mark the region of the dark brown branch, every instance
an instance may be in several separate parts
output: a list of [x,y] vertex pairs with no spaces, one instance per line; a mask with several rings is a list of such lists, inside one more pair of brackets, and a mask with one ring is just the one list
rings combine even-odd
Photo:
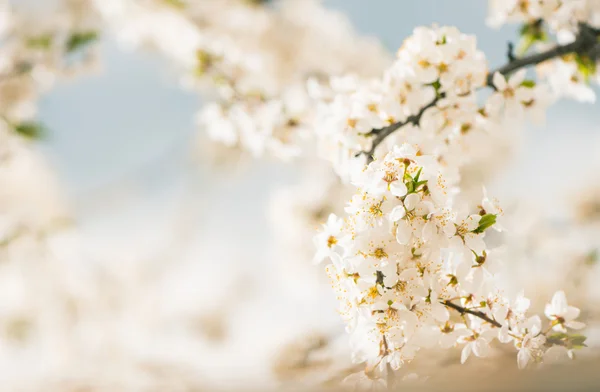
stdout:
[[444,97],[444,93],[435,98],[428,104],[421,109],[417,114],[409,116],[405,121],[395,123],[383,128],[377,129],[372,130],[370,134],[376,135],[373,140],[372,147],[368,152],[362,152],[357,155],[366,154],[368,162],[372,161],[375,150],[382,141],[398,129],[405,126],[409,124],[418,125],[425,111],[432,107],[436,105],[438,101]]
[[[495,88],[493,84],[493,77],[496,72],[506,76],[520,69],[539,64],[543,62],[569,54],[584,54],[589,55],[594,59],[600,57],[600,43],[597,41],[600,36],[600,29],[595,29],[585,24],[580,24],[579,28],[579,32],[575,40],[571,43],[563,45],[558,45],[551,49],[520,58],[512,58],[512,45],[509,46],[509,62],[503,66],[489,72],[486,81],[486,87]],[[444,97],[443,92],[425,106],[416,114],[409,117],[404,121],[395,123],[383,128],[374,129],[368,134],[375,136],[370,150],[358,153],[357,156],[364,154],[367,155],[367,164],[372,161],[375,150],[386,138],[397,130],[409,124],[418,125],[425,111],[434,106]]]
[[487,80],[487,86],[493,87],[493,75],[497,72],[503,75],[508,75],[522,68],[539,64],[548,60],[564,56],[565,55],[574,53],[583,54],[592,51],[597,44],[597,34],[595,30],[582,23],[577,39],[571,43],[564,45],[559,45],[546,51],[537,53],[514,60],[496,70],[489,73]]
[[479,318],[489,323],[498,328],[502,328],[502,325],[497,321],[487,316],[484,312],[465,308],[461,306],[457,305],[447,299],[446,301],[441,301],[442,304],[448,307],[457,311],[462,315],[469,314]]

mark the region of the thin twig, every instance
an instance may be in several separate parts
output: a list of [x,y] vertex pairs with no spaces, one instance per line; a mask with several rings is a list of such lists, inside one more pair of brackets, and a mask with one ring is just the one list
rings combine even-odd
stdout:
[[514,45],[513,43],[509,41],[507,44],[507,58],[510,64],[516,60],[516,57],[514,53]]
[[470,309],[457,305],[447,299],[446,301],[441,301],[442,304],[448,307],[457,311],[462,315],[466,314],[470,314],[483,320],[489,323],[498,328],[502,328],[502,324],[486,315],[484,312]]
[[372,130],[370,134],[374,134],[377,136],[373,139],[372,148],[367,152],[361,152],[356,155],[366,154],[368,158],[368,162],[372,162],[374,152],[378,145],[388,136],[394,132],[398,129],[405,126],[409,124],[418,125],[425,111],[437,104],[439,100],[443,98],[446,95],[442,93],[434,98],[431,102],[422,108],[417,114],[409,116],[405,121],[395,123],[383,128]]
[[[588,54],[594,58],[600,57],[600,43],[598,43],[598,37],[600,37],[600,29],[596,29],[584,24],[580,24],[580,29],[575,41],[564,45],[558,45],[551,49],[520,58],[515,58],[512,54],[512,44],[509,43],[509,62],[503,66],[489,72],[486,81],[486,86],[495,89],[493,82],[493,77],[496,72],[506,76],[520,69],[539,64],[543,62],[570,54]],[[374,153],[376,149],[386,138],[397,130],[409,124],[418,125],[425,111],[435,106],[445,96],[443,93],[437,95],[434,99],[422,108],[418,113],[407,118],[405,121],[394,123],[386,127],[372,130],[368,135],[374,135],[372,146],[369,151],[363,151],[357,154],[357,156],[364,154],[367,155],[367,163],[372,162]]]

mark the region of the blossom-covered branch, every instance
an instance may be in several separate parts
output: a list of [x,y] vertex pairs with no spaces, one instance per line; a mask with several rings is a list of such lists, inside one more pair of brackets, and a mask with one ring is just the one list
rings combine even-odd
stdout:
[[450,300],[446,300],[441,303],[447,307],[457,311],[462,315],[469,314],[479,318],[485,321],[498,328],[502,328],[502,325],[497,321],[491,318],[481,311],[471,309],[458,305],[454,303]]
[[[540,63],[567,55],[574,54],[581,56],[586,56],[595,62],[600,53],[599,30],[581,22],[579,26],[579,31],[574,41],[570,43],[562,45],[558,45],[553,48],[544,51],[519,58],[513,58],[511,49],[509,49],[509,62],[505,65],[498,68],[490,72],[486,79],[486,86],[495,89],[497,88],[494,83],[494,75],[498,73],[506,77],[520,69],[540,64]],[[372,161],[376,149],[387,137],[400,128],[410,124],[418,126],[421,118],[425,111],[437,105],[437,103],[445,97],[445,92],[440,92],[426,105],[416,114],[408,117],[405,121],[397,122],[382,128],[371,130],[366,136],[373,136],[371,148],[367,151],[362,151],[358,154],[365,154],[368,162]]]
[[[332,215],[315,241],[319,250],[315,260],[328,258],[333,262],[327,268],[340,302],[341,311],[356,342],[356,356],[367,362],[365,371],[356,374],[353,381],[385,383],[390,369],[397,370],[414,360],[421,348],[439,344],[443,349],[463,344],[461,362],[465,362],[472,354],[479,357],[487,356],[493,339],[504,343],[513,343],[518,350],[518,364],[521,368],[532,362],[540,362],[545,352],[561,343],[547,338],[540,317],[527,315],[531,303],[522,294],[513,300],[506,298],[495,286],[492,272],[499,261],[497,253],[487,248],[485,241],[486,231],[496,227],[502,211],[496,202],[486,196],[478,206],[469,208],[455,206],[453,197],[455,185],[446,179],[438,162],[430,156],[420,155],[414,146],[405,144],[393,148],[384,158],[371,162],[355,183],[359,189],[346,208],[347,217],[341,218]],[[545,312],[550,321],[549,329],[567,333],[567,328],[580,329],[584,325],[575,320],[579,314],[578,309],[568,306],[564,293],[558,292]],[[456,310],[461,316],[460,322],[451,318],[448,309]],[[579,339],[567,334],[564,339]],[[459,298],[462,305],[454,303]]]

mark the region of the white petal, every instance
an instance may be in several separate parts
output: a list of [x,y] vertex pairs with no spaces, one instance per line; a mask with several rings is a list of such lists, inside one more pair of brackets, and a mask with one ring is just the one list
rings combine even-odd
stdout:
[[340,218],[339,222],[338,219],[336,215],[332,213],[331,213],[328,217],[326,224],[328,227],[332,228],[332,231],[341,229],[342,224],[342,220]]
[[569,328],[578,330],[586,327],[586,324],[581,322],[575,321],[570,321],[565,323],[565,326]]
[[540,317],[538,315],[534,315],[529,318],[526,323],[527,328],[530,330],[533,335],[537,335],[541,330],[542,329],[542,325]]
[[444,322],[448,320],[450,315],[449,314],[448,309],[443,305],[437,302],[435,302],[431,304],[431,311],[433,316],[436,320],[440,322]]
[[429,241],[434,238],[436,233],[437,233],[437,228],[436,224],[431,221],[428,221],[424,226],[422,232],[422,236],[424,241]]
[[501,74],[501,73],[497,72],[493,74],[493,84],[498,90],[502,91],[506,89],[507,85],[505,77]]
[[516,88],[521,85],[525,78],[527,70],[523,68],[511,75],[509,83],[511,87]]
[[443,226],[443,230],[447,237],[451,237],[455,235],[456,233],[456,226],[452,223],[448,224],[446,224]]
[[410,211],[414,210],[421,200],[421,198],[419,194],[413,193],[408,195],[407,195],[404,201],[404,204],[407,210]]
[[455,334],[449,333],[447,334],[442,334],[439,340],[439,344],[441,348],[446,349],[453,347],[456,343],[457,341],[457,337]]
[[568,306],[566,311],[563,316],[565,320],[569,321],[578,318],[580,313],[580,309],[577,308],[572,306]]
[[507,343],[511,342],[513,338],[510,336],[508,327],[508,323],[505,323],[498,333],[498,340],[502,343]]
[[484,241],[481,235],[471,234],[473,233],[467,233],[467,235],[465,235],[465,243],[470,249],[474,251],[478,254],[480,254],[485,250],[486,246]]
[[522,349],[518,351],[517,360],[519,369],[524,369],[527,365],[531,357],[529,350],[525,349]]
[[471,270],[471,266],[468,262],[461,260],[462,261],[457,261],[457,264],[455,270],[455,274],[459,281],[460,284],[461,282],[460,281],[464,279],[469,273]]
[[553,312],[554,315],[561,316],[565,314],[567,312],[568,306],[567,300],[564,291],[559,291],[554,294],[554,295],[551,302]]
[[418,278],[420,275],[419,270],[416,268],[409,268],[402,271],[399,275],[399,280],[403,281],[407,281]]
[[467,232],[468,231],[472,231],[476,229],[479,225],[480,219],[481,221],[481,216],[479,215],[471,215],[465,220]]
[[404,333],[407,338],[409,338],[415,333],[419,321],[417,315],[407,310],[405,311],[399,311],[399,317],[402,321],[404,325]]
[[401,205],[397,206],[391,211],[390,215],[390,219],[393,223],[394,222],[398,221],[403,218],[406,214],[405,208]]
[[554,310],[551,304],[546,304],[545,307],[544,313],[548,319],[554,319]]
[[343,270],[345,266],[344,262],[341,256],[334,252],[331,252],[330,255],[329,254],[331,260],[335,267],[339,270]]
[[472,349],[471,347],[471,343],[467,343],[469,344],[466,344],[461,353],[461,364],[464,364],[469,357],[471,353]]
[[489,352],[489,346],[488,342],[484,339],[478,338],[473,343],[473,349],[472,349],[474,354],[479,357],[486,357]]
[[402,181],[398,180],[399,181],[395,181],[390,184],[390,191],[394,196],[401,197],[405,196],[407,192],[408,191],[406,186]]
[[396,232],[396,238],[397,242],[404,245],[408,244],[411,238],[412,232],[411,228],[407,222],[403,220],[400,220],[397,225]]
[[514,310],[518,312],[525,312],[529,309],[531,301],[527,298],[524,296],[524,292],[522,290],[517,296],[514,306]]
[[433,210],[433,206],[431,202],[420,202],[415,208],[415,214],[418,216],[426,216],[430,214]]

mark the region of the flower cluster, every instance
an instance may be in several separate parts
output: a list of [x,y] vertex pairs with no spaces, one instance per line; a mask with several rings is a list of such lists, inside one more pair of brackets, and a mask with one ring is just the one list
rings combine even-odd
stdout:
[[0,2],[0,37],[3,43],[0,52],[0,115],[3,122],[14,131],[26,137],[37,137],[44,130],[36,119],[38,98],[53,86],[57,79],[68,78],[95,68],[97,63],[97,52],[92,44],[98,38],[98,19],[95,10],[87,0],[74,0],[60,3],[59,11],[55,14],[50,13],[36,16],[12,8],[4,1]]
[[[597,42],[597,37],[600,33],[600,2],[593,0],[579,0],[571,1],[549,0],[513,0],[509,1],[497,0],[490,0],[489,24],[496,27],[506,23],[522,23],[521,38],[517,49],[519,55],[525,54],[532,47],[544,50],[552,46],[551,37],[556,36],[558,43],[563,44],[571,43],[581,34],[589,35],[592,43]],[[557,58],[538,67],[539,74],[546,80],[556,94],[586,102],[591,102],[595,100],[595,93],[589,86],[590,82],[598,83],[600,76],[597,71],[598,54],[599,48],[597,44],[595,48],[586,53],[575,53]]]
[[493,26],[499,26],[506,23],[534,23],[542,19],[555,32],[560,32],[561,30],[576,31],[579,23],[585,23],[595,26],[600,26],[600,4],[594,0],[570,0],[566,1],[560,0],[489,0],[489,10],[488,23]]
[[[508,65],[491,71],[474,38],[451,27],[420,27],[405,41],[392,64],[378,42],[360,37],[341,14],[325,9],[318,0],[286,0],[269,7],[255,0],[64,0],[61,18],[32,19],[0,0],[0,203],[0,363],[9,368],[0,383],[22,385],[19,370],[29,367],[40,370],[32,378],[61,381],[71,374],[94,383],[123,383],[135,390],[162,382],[197,387],[200,360],[213,361],[201,340],[222,341],[227,334],[226,324],[249,282],[227,286],[220,301],[196,279],[200,276],[219,276],[220,289],[229,273],[199,274],[196,263],[125,262],[134,252],[120,250],[99,265],[82,263],[61,253],[75,249],[62,225],[67,219],[54,181],[25,137],[37,136],[43,128],[36,121],[36,100],[58,80],[95,66],[100,16],[124,44],[136,47],[151,46],[170,59],[181,73],[183,86],[213,98],[198,112],[197,123],[210,137],[232,148],[214,158],[246,151],[255,156],[272,155],[285,160],[304,154],[311,163],[307,181],[273,195],[274,253],[289,262],[270,269],[271,292],[282,296],[298,285],[301,298],[322,302],[319,282],[290,267],[295,258],[307,260],[315,223],[330,215],[317,238],[315,261],[331,260],[327,270],[341,304],[341,311],[352,337],[354,360],[367,366],[347,379],[368,386],[383,386],[416,359],[421,349],[461,347],[460,362],[490,354],[496,342],[514,345],[519,369],[560,357],[573,357],[573,351],[584,346],[585,337],[574,332],[585,326],[578,321],[580,310],[568,303],[564,291],[557,291],[544,310],[548,322],[530,314],[531,301],[522,294],[506,295],[497,277],[503,252],[488,246],[491,229],[499,229],[503,213],[496,201],[486,196],[473,206],[457,184],[465,179],[465,167],[498,157],[498,139],[510,139],[512,128],[527,116],[540,123],[550,102],[562,94],[589,101],[595,97],[588,83],[598,78],[600,6],[593,0],[525,0],[491,1],[491,23],[523,22],[518,58],[510,52]],[[323,348],[333,342],[319,340],[297,350],[283,371],[321,366]],[[564,236],[564,253],[538,245],[516,249],[512,262],[534,257],[549,265],[545,252],[553,252],[553,261],[573,256],[571,239]],[[341,218],[330,213],[340,211],[350,183],[358,188]],[[328,163],[313,163],[312,139]],[[528,79],[525,67],[537,65],[538,81]],[[547,56],[542,62],[525,55],[531,48]],[[551,53],[550,35],[556,35],[561,52]],[[283,307],[296,317],[300,306],[288,303]],[[249,334],[229,346],[246,347]],[[331,162],[342,181],[323,168]],[[218,311],[199,309],[205,299]],[[570,282],[560,282],[572,301]],[[589,269],[580,271],[568,280],[580,280]],[[476,93],[490,87],[488,97]],[[542,240],[555,246],[553,236]],[[319,369],[319,379],[330,378]],[[343,375],[355,367],[343,367]]]
[[[197,124],[214,139],[231,146],[239,146],[257,156],[269,154],[286,160],[300,155],[303,141],[308,137],[314,109],[305,82],[310,78],[325,79],[332,75],[354,72],[364,75],[372,75],[380,72],[387,64],[387,54],[377,41],[358,37],[346,18],[339,13],[325,9],[318,1],[292,0],[283,2],[277,7],[266,7],[244,0],[193,2],[169,2],[154,0],[135,2],[123,0],[97,1],[98,7],[122,41],[134,46],[150,44],[173,60],[182,71],[184,85],[205,94],[208,86],[217,98],[202,108],[197,115]],[[362,56],[369,56],[370,62],[361,61]]]
[[[352,77],[332,81],[336,95],[329,103],[323,105],[322,115],[316,130],[324,157],[331,161],[342,176],[349,177],[348,171],[358,152],[366,152],[381,157],[395,144],[406,142],[416,145],[423,154],[433,155],[450,169],[459,168],[484,149],[490,150],[489,136],[508,120],[515,121],[527,113],[539,120],[543,119],[544,111],[550,100],[545,88],[525,79],[525,70],[508,77],[496,72],[493,76],[494,93],[482,104],[475,91],[489,84],[486,58],[476,47],[475,37],[463,34],[453,27],[419,27],[404,43],[398,52],[397,60],[378,81],[362,81]],[[373,151],[379,142],[388,147]],[[386,140],[377,139],[383,134]],[[386,135],[388,129],[395,133]]]
[[[474,209],[454,206],[453,184],[445,181],[441,168],[434,157],[421,154],[417,147],[406,144],[393,148],[386,156],[371,163],[355,181],[359,189],[346,208],[348,216],[343,219],[332,215],[315,241],[318,248],[317,259],[329,258],[332,262],[327,269],[341,304],[341,311],[355,344],[355,360],[367,363],[365,371],[354,377],[379,383],[386,380],[388,372],[411,362],[421,348],[435,346],[445,348],[462,345],[462,363],[472,355],[483,357],[490,353],[490,344],[495,338],[503,343],[513,342],[519,351],[518,364],[522,368],[532,361],[540,362],[547,347],[560,344],[547,338],[547,331],[543,331],[539,317],[526,315],[530,302],[521,295],[514,301],[505,298],[494,284],[494,271],[499,261],[497,252],[488,249],[485,243],[486,232],[494,226],[502,211],[496,202],[487,197]],[[558,293],[546,311],[553,329],[580,328],[582,324],[574,322],[579,312],[567,306],[563,294]]]

